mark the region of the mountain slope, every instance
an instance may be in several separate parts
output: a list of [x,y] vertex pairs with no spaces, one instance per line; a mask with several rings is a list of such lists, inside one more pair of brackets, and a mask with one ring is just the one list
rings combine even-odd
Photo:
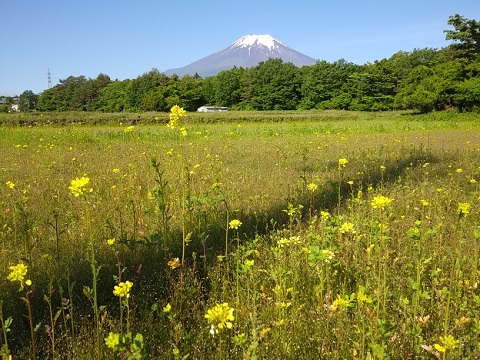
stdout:
[[307,66],[315,64],[316,60],[297,51],[285,45],[278,40],[269,35],[246,35],[237,40],[224,49],[220,51],[205,57],[183,67],[166,70],[165,74],[169,76],[176,74],[180,76],[187,74],[193,75],[196,73],[202,77],[212,76],[217,74],[221,71],[233,68],[233,66],[247,68],[257,65],[260,61],[266,61],[270,58],[280,58],[285,62],[290,62],[299,67],[303,66]]

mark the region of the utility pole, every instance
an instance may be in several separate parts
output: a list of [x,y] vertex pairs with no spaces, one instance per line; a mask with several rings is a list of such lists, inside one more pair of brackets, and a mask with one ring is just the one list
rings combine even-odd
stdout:
[[51,75],[49,67],[48,69],[47,75],[48,85],[48,89],[52,88],[51,87]]

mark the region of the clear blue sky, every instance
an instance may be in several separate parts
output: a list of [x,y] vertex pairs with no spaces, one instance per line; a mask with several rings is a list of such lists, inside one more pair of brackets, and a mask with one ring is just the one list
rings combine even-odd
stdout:
[[406,0],[400,1],[378,0],[309,0],[305,1],[277,0],[208,1],[192,0],[110,0],[84,0],[80,1],[62,0],[0,0],[0,30],[2,42],[0,49],[0,95],[16,96],[27,90],[39,93],[47,88],[47,72],[49,68],[53,85],[70,76],[85,76],[93,79],[100,73],[106,73],[113,80],[133,79],[155,67],[160,71],[183,66],[220,50],[245,34],[269,34],[292,48],[316,59],[332,62],[342,58],[350,62],[361,64],[389,57],[398,51],[411,51],[416,48],[441,48],[448,45],[443,30],[454,29],[447,24],[449,16],[457,13],[471,19],[480,20],[480,0]]

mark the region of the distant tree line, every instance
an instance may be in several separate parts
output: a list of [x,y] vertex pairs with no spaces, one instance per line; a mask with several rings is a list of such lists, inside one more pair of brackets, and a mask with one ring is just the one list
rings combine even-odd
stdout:
[[416,49],[410,52],[400,51],[389,58],[362,65],[353,64],[342,59],[334,62],[318,61],[315,65],[298,68],[291,63],[286,63],[279,59],[271,59],[251,68],[234,68],[204,79],[196,75],[179,77],[175,75],[169,77],[154,69],[134,79],[112,81],[108,75],[101,74],[95,79],[70,76],[55,86],[42,92],[34,102],[31,92],[20,95],[21,109],[26,110],[34,108],[44,111],[65,111],[69,110],[115,112],[130,111],[167,111],[176,103],[191,112],[203,105],[226,106],[238,110],[342,109],[349,110],[382,111],[400,109],[413,109],[423,113],[455,107],[462,111],[480,111],[480,23],[457,14],[449,18],[448,23],[455,29],[445,31],[447,39],[454,43],[443,49]]

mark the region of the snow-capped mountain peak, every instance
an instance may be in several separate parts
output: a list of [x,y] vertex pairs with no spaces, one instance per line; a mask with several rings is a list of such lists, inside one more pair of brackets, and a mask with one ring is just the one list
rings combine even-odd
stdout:
[[271,51],[278,45],[276,44],[285,45],[268,34],[256,35],[251,34],[243,36],[229,46],[244,47],[251,47],[257,45],[262,45],[266,47]]
[[180,76],[187,74],[193,75],[197,74],[202,77],[213,76],[224,70],[230,69],[234,67],[241,68],[247,68],[255,66],[270,59],[280,58],[285,62],[290,62],[299,67],[304,66],[309,66],[315,64],[316,60],[297,51],[287,46],[270,35],[264,34],[262,35],[246,35],[238,39],[222,50],[205,57],[183,67],[179,68],[166,70],[164,73],[169,76],[176,74]]

